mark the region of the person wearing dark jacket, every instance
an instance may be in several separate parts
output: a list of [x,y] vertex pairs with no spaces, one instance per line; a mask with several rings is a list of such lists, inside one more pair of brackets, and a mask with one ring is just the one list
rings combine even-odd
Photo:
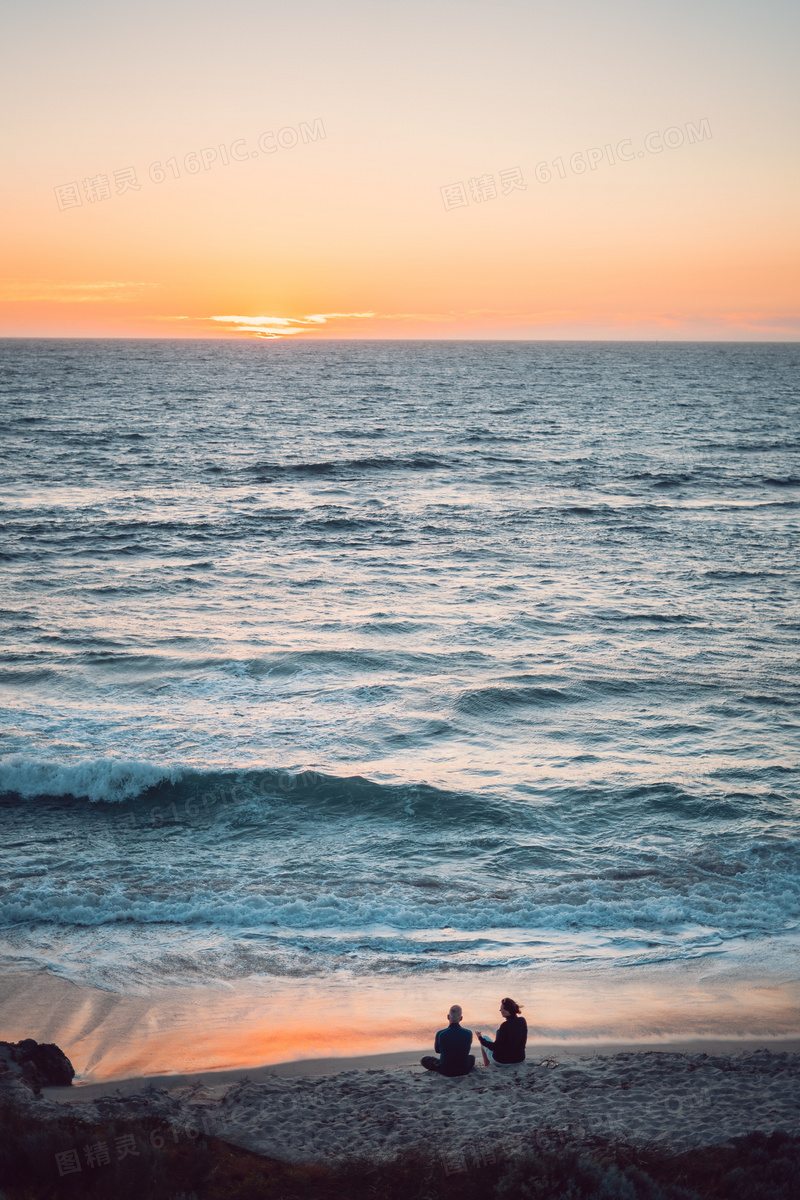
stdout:
[[464,1075],[472,1070],[475,1064],[475,1057],[469,1053],[473,1035],[471,1031],[460,1026],[463,1015],[460,1005],[452,1005],[447,1015],[448,1027],[437,1032],[435,1040],[435,1051],[441,1057],[426,1056],[421,1059],[421,1065],[428,1070],[450,1077]]
[[498,1030],[494,1041],[483,1036],[480,1031],[476,1031],[479,1043],[490,1053],[492,1061],[498,1065],[510,1065],[523,1062],[525,1058],[525,1049],[527,1038],[527,1025],[525,1019],[520,1014],[520,1006],[510,998],[506,997],[501,1001],[500,1012],[505,1021]]

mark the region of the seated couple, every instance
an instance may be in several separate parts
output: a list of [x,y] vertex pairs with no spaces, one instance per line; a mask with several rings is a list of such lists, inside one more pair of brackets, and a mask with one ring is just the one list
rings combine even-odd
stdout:
[[[469,1053],[473,1036],[472,1031],[461,1026],[463,1014],[460,1005],[453,1005],[447,1015],[448,1027],[436,1033],[435,1050],[439,1057],[426,1056],[421,1059],[421,1065],[427,1069],[448,1076],[458,1076],[468,1074],[475,1066],[475,1056]],[[479,1042],[487,1053],[489,1061],[498,1066],[513,1065],[524,1061],[527,1036],[527,1023],[520,1013],[520,1006],[510,998],[506,997],[501,1001],[500,1012],[504,1019],[493,1041],[476,1031]]]

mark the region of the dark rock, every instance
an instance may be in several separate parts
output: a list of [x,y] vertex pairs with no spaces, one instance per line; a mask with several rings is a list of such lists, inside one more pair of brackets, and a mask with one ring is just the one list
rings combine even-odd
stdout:
[[40,1044],[32,1039],[25,1039],[17,1043],[0,1042],[0,1074],[8,1074],[19,1079],[36,1093],[44,1086],[70,1086],[75,1073],[69,1060],[56,1044]]

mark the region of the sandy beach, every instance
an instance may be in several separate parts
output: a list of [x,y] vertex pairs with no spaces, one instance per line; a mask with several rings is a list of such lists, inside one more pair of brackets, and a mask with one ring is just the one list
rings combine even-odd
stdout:
[[332,1164],[356,1156],[374,1161],[416,1148],[447,1156],[515,1151],[535,1140],[540,1146],[582,1141],[593,1136],[616,1138],[641,1145],[657,1142],[676,1150],[719,1143],[752,1131],[800,1132],[800,1055],[796,1041],[791,1052],[776,1047],[723,1053],[721,1045],[708,1044],[707,1051],[656,1051],[644,1048],[589,1055],[570,1050],[548,1058],[534,1045],[525,1064],[510,1068],[477,1068],[467,1078],[445,1079],[426,1071],[409,1060],[381,1067],[323,1064],[293,1064],[252,1072],[238,1079],[157,1080],[43,1090],[54,1111],[67,1100],[94,1121],[134,1115],[151,1119],[154,1131],[172,1125],[187,1140],[205,1132],[260,1154],[288,1162]]

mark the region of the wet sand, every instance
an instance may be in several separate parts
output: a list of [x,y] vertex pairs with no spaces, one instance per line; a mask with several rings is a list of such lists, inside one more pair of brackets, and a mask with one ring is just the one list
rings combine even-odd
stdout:
[[[417,1071],[421,1056],[433,1053],[433,1046],[426,1046],[413,1051],[362,1056],[298,1059],[281,1063],[224,1071],[209,1071],[190,1074],[153,1075],[75,1084],[68,1088],[42,1088],[45,1098],[62,1103],[82,1103],[104,1097],[135,1095],[150,1087],[168,1090],[194,1089],[198,1087],[221,1094],[220,1090],[241,1082],[264,1083],[275,1077],[287,1079],[307,1078],[344,1073],[408,1068]],[[622,1054],[666,1053],[733,1057],[763,1050],[773,1053],[800,1054],[800,1038],[788,1039],[753,1039],[747,1040],[701,1039],[690,1041],[586,1044],[530,1041],[527,1048],[527,1060],[532,1063],[554,1058],[561,1065],[577,1059]]]
[[232,1079],[261,1068],[280,1069],[280,1074],[319,1074],[353,1065],[373,1067],[414,1061],[430,1050],[434,1032],[445,1024],[445,1014],[453,1000],[464,1004],[466,1026],[491,1031],[499,1024],[498,1003],[501,994],[515,995],[524,1003],[532,1042],[542,1054],[576,1050],[592,1053],[624,1047],[673,1048],[725,1043],[725,1051],[780,1043],[786,1048],[800,1036],[800,986],[797,980],[744,980],[712,959],[666,966],[661,970],[613,977],[552,971],[521,977],[454,976],[403,981],[375,978],[367,980],[247,979],[232,985],[165,989],[149,995],[123,995],[75,985],[43,971],[0,975],[0,1038],[14,1042],[26,1037],[59,1045],[74,1064],[77,1084],[174,1076],[195,1078],[224,1071]]

